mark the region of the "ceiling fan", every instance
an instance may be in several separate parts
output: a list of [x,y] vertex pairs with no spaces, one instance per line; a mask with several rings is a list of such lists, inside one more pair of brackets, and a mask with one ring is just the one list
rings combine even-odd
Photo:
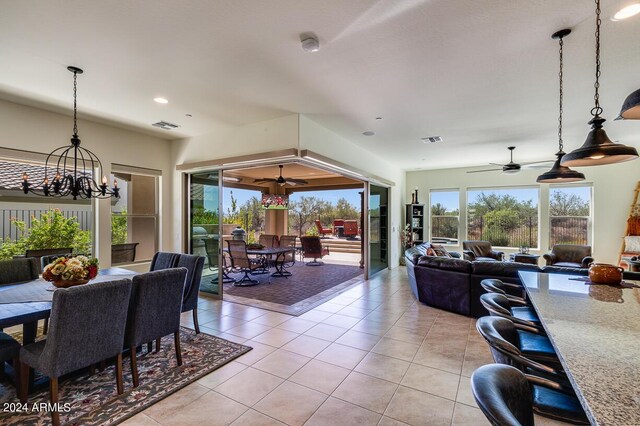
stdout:
[[283,169],[283,165],[279,165],[280,173],[277,178],[269,178],[255,179],[253,183],[263,183],[272,182],[276,183],[280,186],[284,186],[286,184],[292,185],[292,186],[308,184],[308,181],[302,179],[286,178],[282,176]]
[[496,171],[501,171],[509,174],[518,173],[523,167],[530,168],[543,168],[553,163],[553,160],[542,161],[536,162],[531,162],[515,163],[513,160],[513,153],[516,147],[514,146],[508,147],[510,154],[510,160],[507,164],[490,163],[491,165],[500,166],[501,168],[468,171],[467,173],[474,173]]

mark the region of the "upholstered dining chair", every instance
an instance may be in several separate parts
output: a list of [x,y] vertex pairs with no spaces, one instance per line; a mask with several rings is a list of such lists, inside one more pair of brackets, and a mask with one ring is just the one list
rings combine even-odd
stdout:
[[[37,258],[31,257],[25,257],[23,258],[16,258],[0,261],[0,285],[5,284],[18,284],[37,279],[39,278],[40,269]],[[49,320],[45,318],[43,334],[47,334]]]
[[533,398],[529,382],[522,372],[511,366],[500,364],[489,364],[480,367],[473,372],[471,379],[472,392],[479,408],[492,425],[507,426],[534,426]]
[[320,266],[325,264],[321,261],[317,261],[320,259],[329,254],[329,247],[323,247],[321,241],[320,243],[320,238],[311,236],[304,236],[300,238],[300,242],[302,246],[302,254],[305,259],[313,259],[313,261],[305,263],[306,266]]
[[[56,290],[53,295],[50,322],[50,329],[46,339],[24,346],[20,352],[21,374],[20,401],[26,404],[29,385],[30,367],[49,377],[50,389],[50,402],[54,404],[58,403],[58,377],[116,356],[116,381],[118,394],[123,393],[122,372],[122,353],[125,327],[131,287],[131,279],[122,279]],[[56,426],[60,424],[59,411],[51,410],[52,422]]]
[[155,271],[179,267],[183,267],[187,269],[186,279],[184,284],[183,299],[181,312],[185,312],[192,311],[194,326],[197,335],[200,333],[198,318],[197,313],[198,297],[204,265],[204,257],[200,256],[177,253],[159,252],[154,255],[151,265],[150,271]]
[[139,383],[136,348],[145,343],[156,340],[156,353],[160,349],[162,337],[173,334],[178,367],[182,364],[179,329],[184,284],[189,270],[185,266],[154,271],[134,276],[132,280],[132,286],[125,331],[124,346],[130,349],[130,357],[133,386],[137,387]]
[[569,382],[563,372],[557,369],[533,360],[518,349],[514,343],[517,333],[514,325],[507,319],[495,317],[481,317],[476,324],[476,328],[489,345],[494,359],[497,363],[510,365],[522,371],[526,371],[533,381],[532,391],[534,411],[543,416],[562,421],[575,424],[589,424],[586,415]]
[[11,361],[15,372],[15,386],[17,390],[17,394],[20,394],[20,375],[19,354],[21,346],[12,336],[0,331],[0,375],[4,374],[5,362]]
[[[265,270],[266,260],[263,258],[250,258],[247,253],[246,241],[240,240],[227,240],[228,250],[231,259],[232,267],[245,275],[240,279],[234,282],[234,286],[252,285],[257,284],[259,281],[249,277],[249,274],[261,270]],[[244,284],[248,282],[250,284]]]

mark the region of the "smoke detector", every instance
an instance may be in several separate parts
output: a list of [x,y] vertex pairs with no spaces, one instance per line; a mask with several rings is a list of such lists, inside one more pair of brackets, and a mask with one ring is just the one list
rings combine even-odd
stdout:
[[153,123],[152,126],[160,128],[166,130],[172,130],[181,126],[165,121],[158,121],[160,122]]
[[424,137],[420,139],[424,142],[422,143],[428,143],[428,142],[432,143],[441,142],[443,141],[443,138],[440,136],[434,136],[430,137]]
[[303,50],[307,52],[316,52],[320,49],[318,37],[310,35],[306,35],[303,37],[301,37],[301,42]]

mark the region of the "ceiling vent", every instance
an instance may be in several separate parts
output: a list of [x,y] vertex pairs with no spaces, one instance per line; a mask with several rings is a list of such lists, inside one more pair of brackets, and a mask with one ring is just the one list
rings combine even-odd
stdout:
[[172,130],[181,126],[175,124],[164,121],[160,121],[155,123],[154,123],[151,125],[165,130]]
[[430,142],[430,143],[441,142],[443,141],[443,138],[439,136],[435,136],[431,137],[425,137],[420,139],[425,143]]

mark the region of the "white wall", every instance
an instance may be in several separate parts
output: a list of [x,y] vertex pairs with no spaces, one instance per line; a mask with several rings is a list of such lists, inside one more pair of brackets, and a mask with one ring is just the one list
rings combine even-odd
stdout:
[[[99,157],[105,169],[105,173],[110,173],[111,164],[115,163],[161,170],[163,177],[161,181],[161,200],[171,200],[171,187],[169,178],[172,172],[170,141],[132,131],[79,119],[78,126],[79,134],[83,147],[89,149]],[[73,125],[71,117],[36,108],[0,100],[0,126],[3,138],[0,142],[0,147],[32,151],[47,154],[55,148],[69,144]],[[110,200],[98,200],[98,211],[99,223],[97,234],[99,243],[97,253],[102,267],[109,267],[111,258]],[[170,204],[165,202],[161,207],[161,248],[167,249],[172,246],[172,225]]]
[[[615,165],[579,168],[593,187],[593,248],[594,256],[598,262],[616,263],[625,229],[635,187],[640,178],[640,159]],[[461,219],[460,240],[464,239],[466,224],[466,207],[463,203],[462,193],[466,192],[467,188],[495,186],[515,186],[519,185],[536,186],[536,177],[547,170],[539,169],[524,170],[517,174],[506,175],[499,172],[491,172],[467,174],[468,170],[475,170],[479,168],[459,168],[454,169],[408,172],[406,186],[409,200],[414,187],[419,187],[420,202],[429,205],[429,191],[433,189],[459,189],[461,193]],[[532,250],[532,253],[540,254],[548,252],[548,221],[540,220],[540,250]],[[541,200],[548,200],[549,185],[544,184],[540,185]],[[540,202],[539,211],[540,217],[548,217],[548,205]],[[453,249],[461,251],[461,245]],[[514,253],[518,249],[505,251]],[[544,264],[542,259],[539,264]]]

